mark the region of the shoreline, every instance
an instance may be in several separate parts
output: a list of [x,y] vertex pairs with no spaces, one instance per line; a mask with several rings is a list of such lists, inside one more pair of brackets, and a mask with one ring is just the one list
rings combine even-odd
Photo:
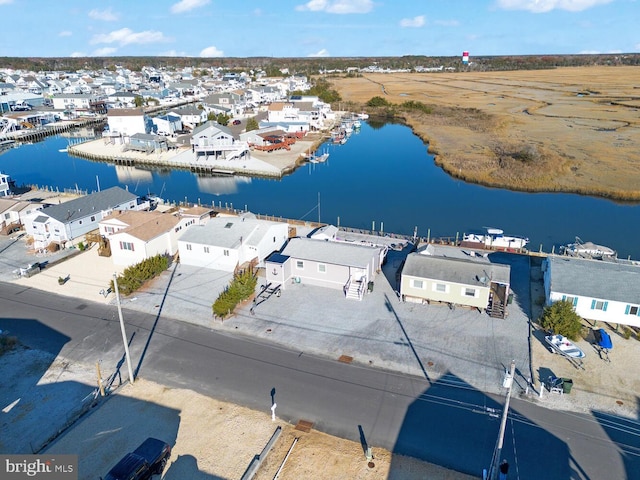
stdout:
[[91,140],[80,144],[68,147],[67,154],[92,161],[112,163],[118,165],[134,166],[163,167],[186,170],[199,174],[212,175],[238,175],[256,177],[281,178],[307,163],[304,156],[309,152],[313,153],[323,143],[325,136],[321,134],[313,133],[293,144],[290,150],[281,150],[266,152],[251,149],[248,156],[242,159],[224,160],[202,160],[188,147],[180,147],[174,150],[149,154],[131,151],[122,152],[123,145],[109,143],[104,139]]
[[[640,204],[640,191],[634,181],[638,174],[640,129],[635,112],[635,85],[640,77],[638,68],[564,67],[553,70],[531,71],[443,73],[367,74],[357,78],[332,78],[331,83],[353,110],[380,94],[381,86],[387,106],[366,109],[373,118],[393,119],[406,125],[425,143],[437,166],[451,177],[472,184],[517,192],[574,194],[633,204]],[[410,101],[422,103],[424,110],[402,105]],[[589,84],[589,94],[584,94],[579,86]],[[545,91],[544,102],[538,97],[541,90]],[[617,148],[614,156],[610,150],[613,144]]]

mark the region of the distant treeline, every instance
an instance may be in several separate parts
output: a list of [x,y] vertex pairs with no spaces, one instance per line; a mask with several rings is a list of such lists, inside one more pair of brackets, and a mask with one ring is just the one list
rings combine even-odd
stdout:
[[416,67],[433,68],[453,68],[457,70],[493,71],[544,69],[577,66],[597,66],[640,65],[640,54],[631,53],[627,54],[543,55],[483,56],[475,57],[471,55],[469,65],[463,65],[459,56],[453,57],[408,56],[394,57],[338,57],[306,58],[254,57],[241,58],[161,57],[153,56],[131,57],[0,57],[0,68],[10,68],[40,72],[50,71],[113,70],[120,66],[134,71],[140,71],[142,67],[148,66],[173,70],[192,66],[195,70],[220,67],[227,71],[236,71],[263,70],[270,76],[280,76],[293,74],[316,75],[321,72],[345,71],[350,68],[360,69],[373,66],[383,69],[412,69]]

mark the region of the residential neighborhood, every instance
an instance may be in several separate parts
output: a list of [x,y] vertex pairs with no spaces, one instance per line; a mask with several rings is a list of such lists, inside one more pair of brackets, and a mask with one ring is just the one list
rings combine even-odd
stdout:
[[[8,285],[111,307],[124,307],[155,318],[152,328],[135,326],[138,339],[142,331],[165,336],[180,323],[200,330],[202,338],[219,331],[230,338],[250,338],[282,350],[295,349],[298,358],[314,355],[360,369],[376,368],[396,375],[390,384],[411,379],[486,395],[491,405],[517,394],[518,399],[553,410],[580,411],[595,404],[605,412],[626,413],[631,404],[628,384],[621,380],[603,400],[596,391],[606,382],[600,373],[609,352],[596,342],[593,332],[615,334],[616,352],[637,350],[629,339],[640,326],[640,263],[611,256],[555,254],[483,242],[385,232],[382,227],[356,228],[320,221],[320,192],[317,207],[318,220],[281,218],[225,203],[165,200],[137,185],[153,176],[152,167],[188,169],[196,178],[195,184],[203,193],[208,185],[232,183],[228,191],[234,191],[236,176],[249,183],[254,176],[280,179],[293,167],[327,161],[311,152],[323,138],[341,145],[368,115],[335,110],[316,95],[306,95],[312,84],[303,76],[267,77],[264,72],[236,73],[214,68],[174,70],[146,67],[137,73],[120,66],[112,70],[68,72],[24,72],[1,68],[0,139],[8,149],[32,135],[50,136],[56,127],[68,131],[85,124],[96,128],[96,137],[59,151],[114,164],[118,179],[135,180],[130,186],[102,188],[96,175],[96,188],[89,191],[17,188],[10,172],[0,173],[0,276]],[[545,310],[566,303],[579,318],[581,329],[575,344],[587,359],[586,367],[544,344],[553,331],[545,331],[539,322]],[[129,296],[121,295],[109,283],[127,270],[159,257],[166,260],[168,267]],[[248,272],[257,282],[254,292],[219,316],[213,307],[240,276]],[[548,382],[557,377],[576,387],[572,394]],[[609,369],[616,379],[625,378],[621,361]],[[516,377],[506,370],[511,361],[519,363]],[[281,164],[263,159],[288,156]],[[271,392],[273,419],[277,386]],[[482,412],[493,420],[498,408]],[[133,165],[144,165],[148,170],[129,171]],[[117,373],[125,372],[121,357]],[[155,327],[167,318],[170,326]]]

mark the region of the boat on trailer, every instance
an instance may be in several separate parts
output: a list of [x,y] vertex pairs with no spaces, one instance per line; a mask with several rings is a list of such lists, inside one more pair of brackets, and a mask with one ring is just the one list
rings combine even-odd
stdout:
[[556,334],[554,335],[549,335],[545,336],[545,341],[550,345],[552,353],[558,353],[562,355],[573,359],[580,360],[586,356],[585,352],[577,346],[570,340],[562,335]]

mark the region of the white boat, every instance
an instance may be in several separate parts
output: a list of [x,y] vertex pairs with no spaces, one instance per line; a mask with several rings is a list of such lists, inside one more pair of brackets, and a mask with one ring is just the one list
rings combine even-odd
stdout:
[[592,243],[593,242],[584,242],[578,237],[576,237],[575,242],[560,247],[561,254],[579,257],[593,258],[616,257],[616,251],[608,247]]
[[558,353],[571,358],[577,359],[581,359],[585,357],[584,351],[582,350],[567,338],[561,335],[555,334],[557,335],[551,335],[545,336],[545,341],[550,345],[553,352]]
[[369,117],[368,113],[362,112],[356,115],[357,117],[358,118],[362,120],[367,120]]
[[329,153],[324,153],[320,155],[317,155],[314,154],[308,157],[307,158],[309,162],[314,163],[320,163],[324,162],[328,159],[329,155]]
[[525,247],[529,240],[526,238],[521,236],[505,235],[502,229],[488,227],[484,227],[484,233],[471,233],[463,235],[463,241],[467,242],[480,243],[487,247],[496,248],[521,249]]

